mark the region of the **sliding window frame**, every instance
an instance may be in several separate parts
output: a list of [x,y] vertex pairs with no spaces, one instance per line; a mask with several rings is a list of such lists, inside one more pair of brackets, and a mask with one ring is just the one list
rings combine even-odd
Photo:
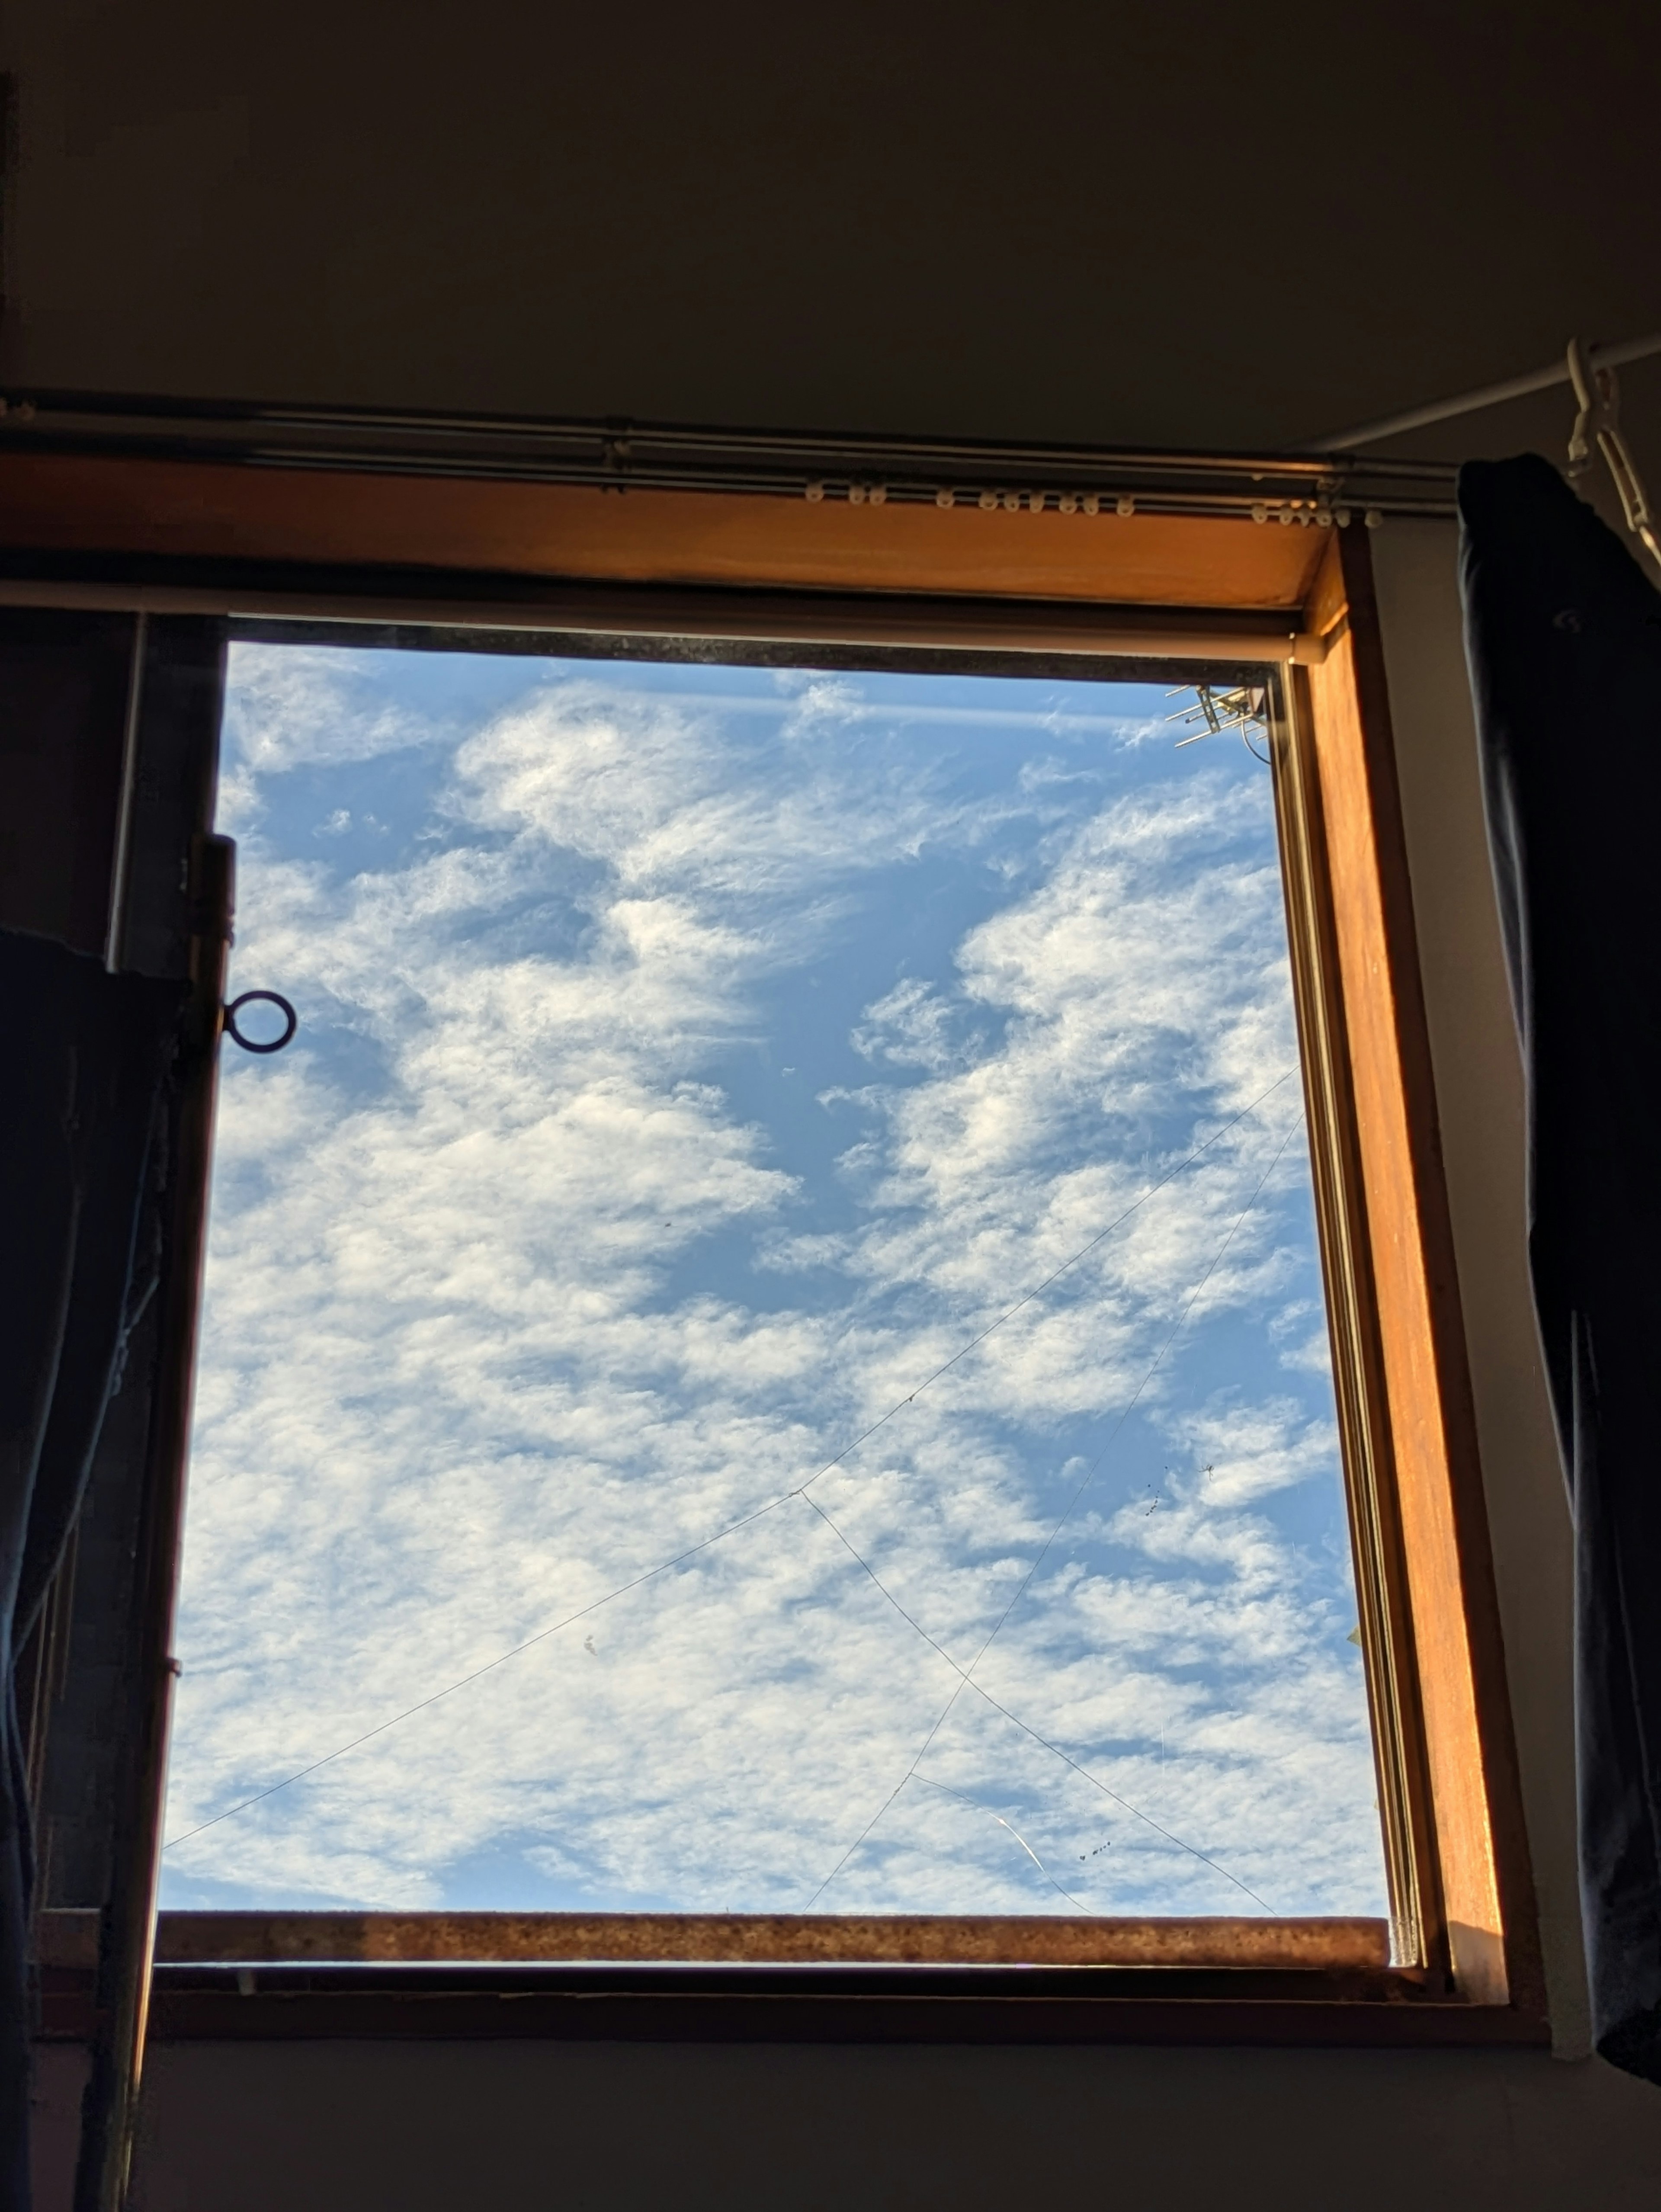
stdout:
[[[0,550],[9,542],[5,599],[215,614],[233,622],[349,622],[360,630],[518,631],[553,652],[569,637],[774,641],[801,659],[889,647],[1088,656],[1102,677],[1244,671],[1271,691],[1277,817],[1392,1912],[1390,1960],[1295,1940],[1287,1922],[1254,1948],[1250,1923],[1120,1923],[1086,1959],[1058,1936],[1038,1963],[1014,1966],[966,1921],[959,1950],[866,1933],[851,1948],[702,1929],[678,1946],[630,1916],[564,1937],[502,1915],[493,1951],[473,1916],[229,1915],[216,1942],[208,1916],[163,1916],[151,2032],[167,2037],[410,2033],[884,2039],[1542,2043],[1547,2034],[1537,1938],[1440,1149],[1369,549],[1360,529],[1312,531],[1293,587],[1283,533],[1237,520],[1159,519],[1156,561],[1138,521],[1107,525],[1090,562],[1047,565],[1041,524],[1016,516],[827,508],[837,543],[819,565],[801,511],[778,501],[649,493],[624,502],[565,488],[445,484],[143,463],[88,462],[44,521],[38,460],[5,532],[7,471],[0,465]],[[67,2033],[88,1932],[64,1919],[43,1936]],[[423,495],[429,543],[444,542],[457,565],[413,570],[398,558]]]

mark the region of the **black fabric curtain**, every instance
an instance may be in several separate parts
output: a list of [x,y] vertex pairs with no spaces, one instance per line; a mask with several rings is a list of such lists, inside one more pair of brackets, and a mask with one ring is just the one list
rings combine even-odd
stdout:
[[1527,1085],[1529,1246],[1534,1297],[1574,1526],[1576,1714],[1580,1884],[1596,2045],[1625,2070],[1661,2083],[1661,597],[1623,545],[1545,459],[1532,455],[1461,471],[1462,582],[1490,844]]
[[27,2212],[30,2017],[24,1959],[33,1883],[33,1845],[15,1695],[15,1660],[39,1614],[80,1504],[107,1402],[119,1385],[126,1339],[156,1280],[161,1260],[152,1208],[146,1237],[139,1236],[163,1089],[173,1060],[186,994],[184,985],[105,972],[101,963],[46,939],[0,930],[0,1034],[5,1040],[0,1097],[0,2212]]

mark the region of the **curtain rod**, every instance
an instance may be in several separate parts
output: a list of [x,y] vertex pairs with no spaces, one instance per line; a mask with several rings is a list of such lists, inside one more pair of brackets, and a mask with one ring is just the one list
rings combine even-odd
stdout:
[[14,388],[0,398],[0,451],[195,461],[271,468],[449,477],[648,490],[698,491],[837,501],[1209,515],[1291,522],[1334,520],[1366,514],[1443,516],[1452,513],[1453,469],[1440,463],[990,441],[596,420],[457,415],[428,410],[319,406]]
[[[1432,403],[1316,440],[1293,450],[1306,455],[1346,454],[1365,445],[1571,382],[1571,372],[1566,356],[1538,370],[1487,386],[1445,400]],[[1591,367],[1612,368],[1661,353],[1661,333],[1586,350]]]

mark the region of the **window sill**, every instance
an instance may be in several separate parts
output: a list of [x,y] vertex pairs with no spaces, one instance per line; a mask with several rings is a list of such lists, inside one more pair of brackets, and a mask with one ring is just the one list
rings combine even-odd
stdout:
[[[1040,2044],[1095,2043],[1380,2045],[1547,2045],[1547,2023],[1512,2007],[1474,2004],[1448,1993],[1438,1978],[1386,1965],[1384,1923],[1366,1921],[812,1920],[733,1916],[165,1914],[161,1918],[149,2032],[160,2040],[368,2039]],[[38,1942],[41,2032],[52,2039],[87,2039],[94,2029],[95,1914],[44,1914]],[[664,1958],[672,1936],[682,1957]]]

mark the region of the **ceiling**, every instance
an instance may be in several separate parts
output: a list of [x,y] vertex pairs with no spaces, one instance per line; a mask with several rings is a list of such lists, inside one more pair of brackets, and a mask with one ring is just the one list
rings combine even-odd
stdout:
[[[1661,326],[1661,191],[1652,133],[1661,9],[1581,9],[1569,21],[1506,5],[1180,0],[948,7],[922,0],[813,7],[739,0],[592,8],[496,0],[10,0],[0,56],[16,80],[6,200],[3,374],[12,385],[1192,447],[1269,448],[1540,364],[1574,332],[1618,339]],[[1566,394],[1407,444],[1446,454],[1566,435]],[[1661,367],[1628,372],[1628,417],[1661,471]]]

